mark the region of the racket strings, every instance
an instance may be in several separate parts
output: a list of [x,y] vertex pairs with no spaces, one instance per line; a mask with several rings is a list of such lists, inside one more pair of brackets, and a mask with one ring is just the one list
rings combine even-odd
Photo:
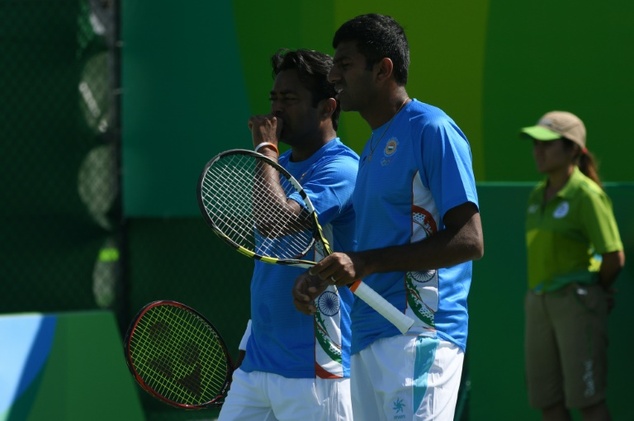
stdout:
[[[313,221],[308,212],[297,215],[286,206],[287,198],[292,195],[295,200],[301,203],[302,197],[292,184],[274,167],[264,161],[252,156],[236,154],[225,156],[210,166],[204,175],[201,186],[202,199],[206,213],[217,229],[235,243],[260,255],[278,258],[292,258],[303,256],[310,248],[313,242]],[[263,171],[272,171],[280,178],[279,186],[271,186],[262,175]]]
[[214,330],[205,321],[195,314],[179,307],[165,305],[150,308],[137,323],[130,341],[130,357],[136,372],[145,385],[168,400],[181,404],[194,405],[204,404],[215,400],[223,391],[229,371],[228,360],[220,340]]

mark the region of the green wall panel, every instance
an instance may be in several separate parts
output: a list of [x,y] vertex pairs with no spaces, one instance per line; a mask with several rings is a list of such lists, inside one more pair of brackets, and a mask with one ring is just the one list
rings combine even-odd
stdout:
[[0,359],[3,365],[0,390],[0,419],[10,421],[62,420],[67,421],[85,420],[104,421],[118,420],[135,421],[145,419],[135,383],[125,363],[121,336],[112,313],[105,311],[86,311],[49,314],[21,313],[0,315]]
[[486,45],[484,79],[484,110],[483,114],[484,150],[487,172],[484,181],[516,180],[521,181],[536,179],[530,146],[518,140],[518,128],[534,124],[547,110],[562,109],[576,113],[586,124],[588,132],[588,147],[603,164],[601,171],[607,181],[633,181],[634,175],[629,163],[634,146],[627,138],[623,123],[629,121],[634,110],[634,47],[634,3],[626,0],[609,0],[599,3],[594,1],[541,0],[529,2],[516,2],[502,1],[491,2]]
[[[269,4],[241,0],[212,2],[192,0],[184,8],[165,3],[124,2],[122,19],[123,55],[123,122],[124,210],[127,216],[192,216],[197,214],[194,192],[197,176],[206,161],[219,151],[235,147],[250,148],[250,136],[246,124],[249,114],[269,112],[268,94],[273,82],[269,59],[278,48],[311,48],[333,53],[332,36],[339,25],[348,18],[373,11],[394,15],[407,30],[412,50],[411,82],[408,87],[411,96],[442,107],[456,120],[470,138],[473,146],[476,171],[484,177],[481,124],[481,87],[488,2],[462,2],[460,7],[440,3],[408,1],[388,4],[376,1],[320,2],[318,7],[307,1],[282,0]],[[356,113],[343,113],[339,135],[359,153],[370,133],[368,126]]]
[[231,3],[224,1],[189,0],[182,3],[163,1],[122,1],[122,112],[124,212],[128,215],[141,216],[149,215],[176,216],[196,213],[195,185],[200,172],[209,158],[224,149],[249,146],[247,139],[239,134],[246,126],[249,110],[236,36],[236,30]]
[[[517,139],[518,128],[534,123],[546,110],[561,108],[576,112],[588,123],[589,146],[603,165],[602,173],[607,181],[626,181],[634,179],[626,160],[634,148],[631,142],[621,141],[624,124],[634,110],[634,49],[634,4],[625,0],[609,0],[600,5],[592,1],[542,0],[530,3],[486,0],[441,2],[407,0],[388,4],[379,0],[313,3],[306,1],[282,0],[267,4],[242,0],[192,0],[177,7],[166,1],[151,2],[123,1],[123,65],[124,210],[128,216],[196,216],[194,189],[198,174],[205,162],[220,150],[236,147],[251,147],[246,122],[250,114],[269,112],[268,95],[272,82],[269,58],[278,48],[315,48],[332,54],[331,39],[339,24],[360,13],[377,12],[393,15],[405,26],[411,46],[409,95],[444,108],[464,130],[472,144],[475,172],[479,181],[528,181],[537,179],[528,144]],[[339,136],[359,152],[370,132],[365,122],[355,113],[343,113]]]

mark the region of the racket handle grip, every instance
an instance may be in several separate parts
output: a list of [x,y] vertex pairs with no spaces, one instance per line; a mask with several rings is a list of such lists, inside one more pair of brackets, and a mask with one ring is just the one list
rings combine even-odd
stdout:
[[383,297],[360,280],[356,280],[350,287],[350,290],[376,311],[397,327],[402,334],[405,334],[414,323],[414,320],[400,311]]

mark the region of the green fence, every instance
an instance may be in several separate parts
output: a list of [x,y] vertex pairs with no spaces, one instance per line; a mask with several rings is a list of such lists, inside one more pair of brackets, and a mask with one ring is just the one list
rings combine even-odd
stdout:
[[0,279],[3,283],[3,293],[0,297],[0,312],[53,311],[83,309],[115,309],[121,301],[118,267],[118,250],[121,239],[118,164],[119,147],[115,100],[117,71],[114,24],[115,18],[113,2],[81,0],[42,1],[36,0],[1,0],[0,5],[0,186],[0,213],[3,222],[0,228]]

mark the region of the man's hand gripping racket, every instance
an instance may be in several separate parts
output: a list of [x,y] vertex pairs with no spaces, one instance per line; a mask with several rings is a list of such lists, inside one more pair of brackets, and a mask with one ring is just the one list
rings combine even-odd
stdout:
[[[326,256],[331,253],[330,247],[322,231],[317,214],[307,194],[297,180],[285,169],[276,162],[257,152],[241,149],[234,149],[220,153],[208,162],[200,175],[197,191],[198,203],[203,217],[214,232],[223,240],[245,256],[271,264],[289,265],[306,268],[314,266],[317,262],[304,258],[315,246],[320,247]],[[399,310],[359,279],[349,286],[352,291],[404,333],[413,325],[414,321]],[[305,210],[301,213],[288,211],[287,198],[293,199]]]

